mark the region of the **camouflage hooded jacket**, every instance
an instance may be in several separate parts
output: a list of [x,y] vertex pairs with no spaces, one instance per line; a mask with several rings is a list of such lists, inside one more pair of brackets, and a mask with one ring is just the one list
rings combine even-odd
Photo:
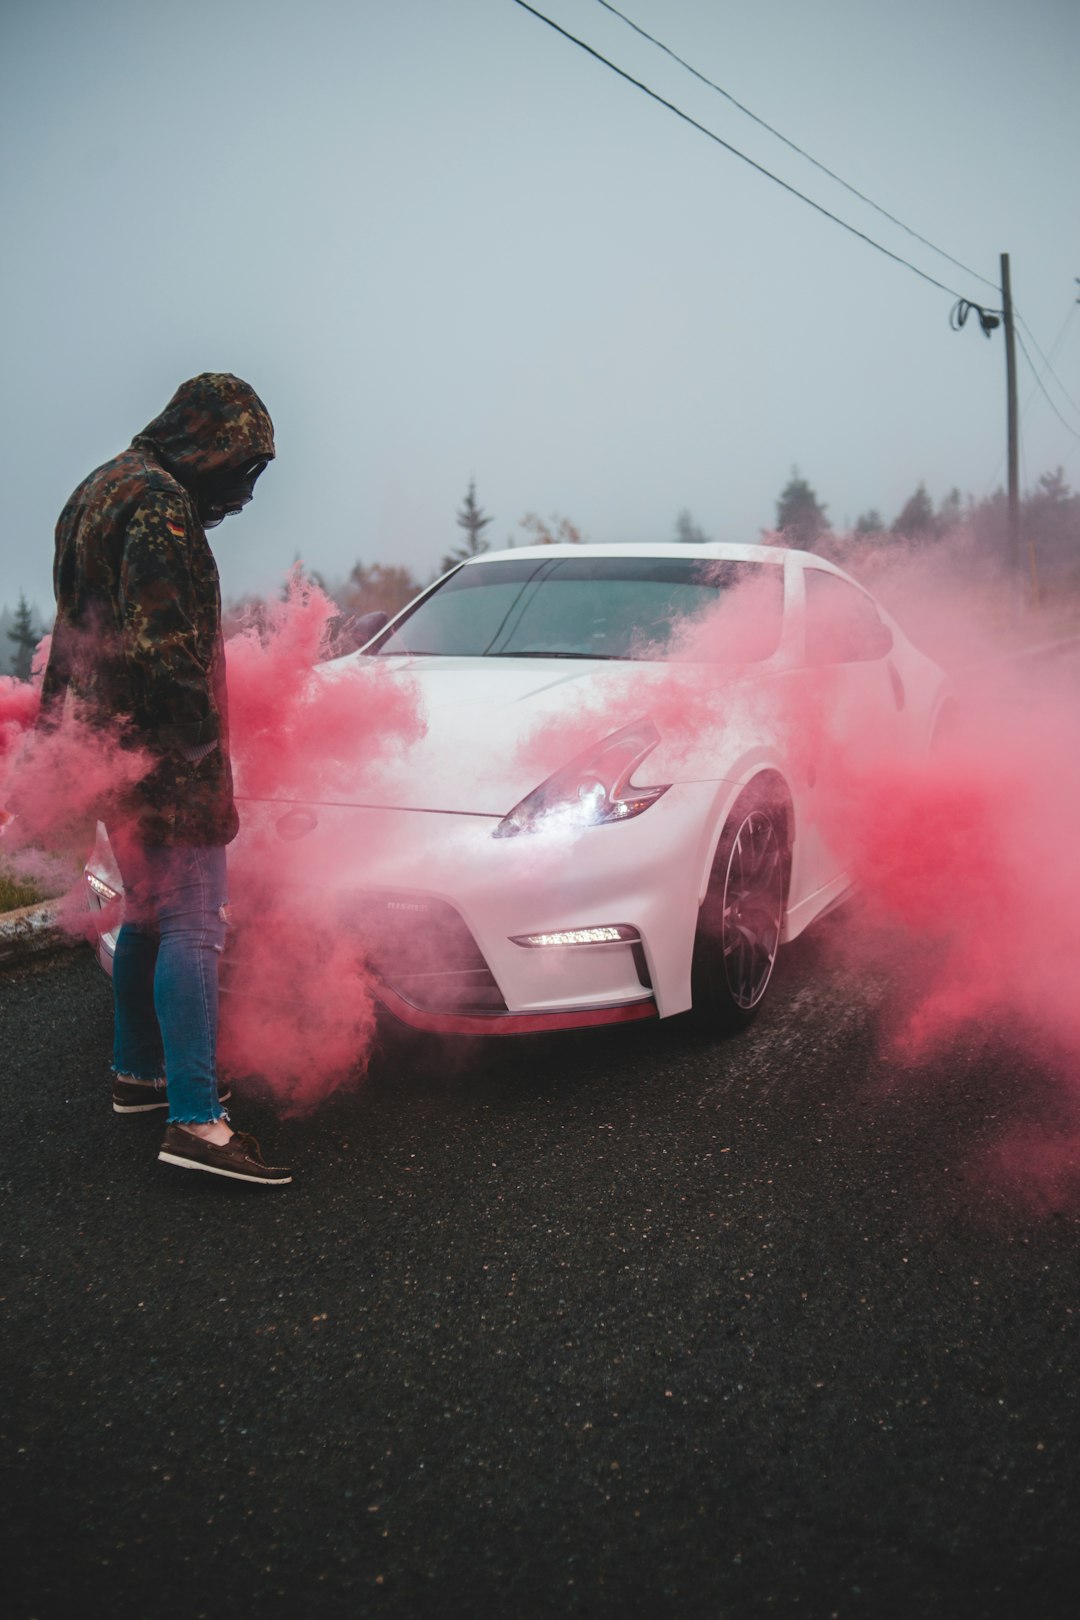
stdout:
[[54,574],[57,614],[41,698],[44,724],[70,694],[92,721],[118,722],[125,741],[157,755],[158,765],[121,801],[102,809],[106,818],[133,820],[139,839],[148,844],[226,844],[239,828],[232,792],[218,571],[199,517],[194,491],[201,479],[256,457],[274,457],[273,427],[265,407],[248,384],[229,374],[203,374],[181,385],[165,410],[135,437],[130,448],[92,473],[71,495],[57,523]]

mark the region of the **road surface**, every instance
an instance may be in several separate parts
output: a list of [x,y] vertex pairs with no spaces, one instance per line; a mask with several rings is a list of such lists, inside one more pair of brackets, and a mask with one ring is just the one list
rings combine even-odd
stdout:
[[1080,1204],[1072,1160],[1035,1209],[992,1171],[1001,1142],[1018,1131],[1067,1142],[1077,1123],[1059,1072],[984,1029],[913,1068],[898,1058],[885,1032],[903,986],[851,970],[833,948],[842,916],[791,948],[769,1012],[741,1039],[711,1043],[680,1022],[487,1049],[386,1044],[366,1081],[302,1119],[279,1119],[265,1099],[236,1097],[233,1113],[298,1174],[289,1190],[253,1190],[157,1165],[160,1116],[115,1117],[108,1103],[109,988],[86,952],[1,977],[7,1266],[3,1430],[7,1480],[4,1565],[11,1619],[176,1617],[709,1616],[1073,1617],[1080,1609]]

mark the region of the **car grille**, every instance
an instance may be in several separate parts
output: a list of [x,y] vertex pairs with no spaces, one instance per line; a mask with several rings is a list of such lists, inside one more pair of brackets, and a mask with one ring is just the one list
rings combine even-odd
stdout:
[[[494,1013],[507,1011],[507,1004],[469,928],[453,905],[425,894],[367,891],[347,896],[338,913],[339,924],[358,937],[368,967],[382,983],[418,1009],[435,1012]],[[233,953],[227,946],[221,964],[223,989],[231,989]],[[234,913],[231,919],[233,937],[242,935],[245,917]],[[101,900],[88,888],[89,909],[100,912]],[[310,904],[310,896],[298,894],[298,903]],[[106,945],[111,960],[111,938]]]
[[357,933],[371,971],[388,987],[416,1007],[427,1011],[465,1013],[506,1011],[506,1002],[472,934],[457,910],[448,903],[423,894],[365,892],[348,898],[349,929]]

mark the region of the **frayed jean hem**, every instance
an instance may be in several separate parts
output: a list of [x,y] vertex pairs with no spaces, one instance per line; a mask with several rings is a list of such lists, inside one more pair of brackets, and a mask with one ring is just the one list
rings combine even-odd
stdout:
[[188,1116],[178,1117],[170,1113],[165,1122],[169,1125],[179,1125],[183,1126],[195,1124],[208,1124],[220,1122],[230,1122],[230,1117],[228,1111],[222,1107],[216,1112],[204,1117]]

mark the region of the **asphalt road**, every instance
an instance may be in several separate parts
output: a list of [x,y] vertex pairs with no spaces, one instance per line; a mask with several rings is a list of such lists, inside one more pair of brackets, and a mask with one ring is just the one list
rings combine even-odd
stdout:
[[829,924],[791,949],[771,1011],[741,1040],[711,1044],[680,1023],[488,1050],[386,1046],[367,1082],[304,1119],[278,1120],[263,1101],[233,1103],[240,1121],[298,1172],[293,1188],[262,1192],[156,1165],[160,1118],[113,1116],[108,1101],[109,989],[86,953],[0,978],[6,1205],[3,1571],[11,1620],[93,1615],[148,1617],[710,1616],[1071,1617],[1080,1612],[1079,1177],[1031,1210],[985,1168],[1011,1128],[1076,1129],[1054,1071],[983,1031],[913,1071],[883,1046],[878,1016],[900,989],[846,972],[829,953]]

